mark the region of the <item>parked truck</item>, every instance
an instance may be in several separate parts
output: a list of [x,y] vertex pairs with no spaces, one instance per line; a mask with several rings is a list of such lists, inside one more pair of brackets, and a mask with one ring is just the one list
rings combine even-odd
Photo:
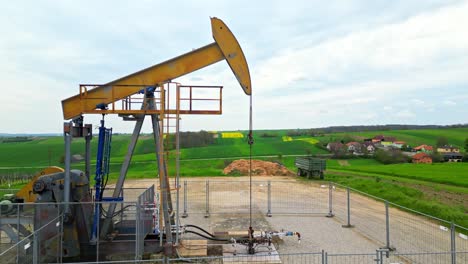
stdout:
[[326,168],[326,161],[327,160],[310,157],[296,157],[295,161],[295,165],[297,168],[297,175],[300,176],[306,176],[309,178],[314,177],[318,177],[321,179],[325,178],[324,177],[324,172]]

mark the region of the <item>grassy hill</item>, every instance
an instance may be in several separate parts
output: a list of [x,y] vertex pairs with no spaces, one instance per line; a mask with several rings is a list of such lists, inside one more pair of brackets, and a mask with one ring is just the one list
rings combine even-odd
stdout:
[[415,146],[423,144],[431,145],[435,145],[437,138],[442,136],[448,138],[450,144],[463,148],[465,139],[468,137],[468,128],[442,128],[440,129],[433,129],[411,130],[378,131],[359,132],[339,133],[328,134],[328,137],[334,139],[343,137],[345,135],[350,135],[365,138],[371,138],[378,134],[382,135],[395,137],[399,140],[404,141],[412,146]]
[[371,173],[406,178],[450,185],[468,187],[468,163],[445,163],[423,164],[415,164],[407,163],[405,164],[392,164],[388,165],[376,164],[362,165],[342,166],[338,167],[332,166],[334,165],[328,167],[332,170]]
[[[38,137],[28,142],[0,143],[0,176],[8,177],[8,175],[27,174],[33,174],[40,169],[49,165],[63,167],[63,137]],[[215,176],[222,175],[222,171],[231,160],[248,156],[250,151],[246,140],[247,132],[237,132],[242,134],[240,138],[223,138],[221,131],[214,144],[203,147],[181,149],[181,176]],[[255,141],[252,155],[257,156],[270,156],[279,157],[286,155],[326,154],[326,151],[316,146],[317,141],[309,137],[299,137],[289,141],[284,141],[282,137],[286,134],[286,130],[269,132],[269,137],[261,137],[266,131],[256,131],[254,135]],[[146,135],[141,135],[136,147],[129,172],[129,177],[138,178],[156,177],[157,173],[155,156],[154,152],[155,148],[152,136]],[[119,134],[112,137],[110,179],[116,179],[120,170],[120,166],[127,151],[130,135]],[[84,139],[72,139],[72,154],[78,154],[85,156]],[[169,153],[169,174],[175,176],[174,151]],[[91,141],[92,153],[91,161],[95,162],[97,139],[96,137]],[[84,163],[72,163],[73,168],[84,170]]]
[[[468,163],[453,164],[404,164],[384,165],[372,159],[351,159],[349,160],[328,160],[326,179],[351,186],[362,191],[373,194],[399,204],[468,226]],[[319,144],[350,136],[358,138],[370,138],[379,134],[395,137],[414,146],[421,144],[434,145],[439,135],[448,138],[450,144],[462,147],[465,139],[468,135],[468,128],[442,128],[434,129],[334,133],[322,134],[318,137],[306,136],[290,136],[287,130],[260,130],[254,132],[255,141],[251,153],[258,159],[265,159],[280,162],[295,171],[294,156],[310,154],[328,154]],[[180,176],[215,176],[222,175],[222,171],[232,160],[248,156],[250,151],[247,142],[247,131],[233,131],[223,136],[223,132],[218,132],[218,137],[213,144],[202,147],[181,149]],[[20,142],[0,143],[0,179],[14,175],[33,174],[43,167],[51,165],[62,166],[64,146],[62,137],[35,137],[32,141]],[[127,178],[157,178],[157,167],[152,136],[142,135],[138,141]],[[112,142],[110,176],[111,181],[117,178],[131,135],[113,135]],[[72,154],[80,154],[84,156],[84,140],[75,138],[72,142]],[[174,151],[169,153],[168,169],[170,175],[175,175]],[[92,139],[92,162],[95,161],[97,138]],[[83,162],[73,163],[71,167],[84,170]],[[12,188],[19,186],[23,183],[12,184]]]
[[[255,142],[252,149],[253,156],[269,156],[280,157],[290,155],[324,154],[328,153],[317,145],[318,141],[325,142],[339,140],[346,136],[353,136],[363,138],[370,138],[379,134],[395,137],[412,145],[427,144],[434,144],[439,136],[443,136],[449,139],[450,144],[462,147],[465,139],[468,135],[468,128],[442,128],[439,129],[405,130],[362,132],[334,133],[321,135],[317,137],[304,136],[292,137],[287,136],[288,130],[259,130],[254,132]],[[31,141],[7,143],[0,143],[0,167],[44,167],[50,165],[62,166],[60,162],[63,158],[63,137],[38,137]],[[221,158],[230,159],[249,156],[249,147],[246,140],[247,132],[243,131],[234,131],[243,137],[237,138],[223,138],[221,131],[214,144],[202,147],[181,149],[181,160],[201,159],[217,159]],[[463,170],[450,167],[452,176],[449,180],[445,180],[443,175],[448,168],[443,166],[432,166],[429,171],[422,166],[416,166],[412,164],[403,164],[404,166],[393,165],[383,166],[373,160],[372,164],[364,164],[345,168],[341,166],[340,170],[348,170],[388,174],[409,177],[424,177],[420,175],[442,175],[434,178],[442,183],[465,184],[463,177],[458,175],[463,175]],[[140,164],[144,162],[155,162],[153,136],[141,135],[134,154],[133,161]],[[114,135],[112,140],[111,161],[116,166],[122,162],[127,150],[130,135]],[[84,139],[73,139],[72,144],[72,154],[79,154],[84,155]],[[95,151],[98,139],[94,138],[92,142],[92,160],[95,160]],[[329,167],[333,167],[336,161],[329,161]],[[219,163],[214,167],[222,167],[223,163]],[[76,168],[81,164],[74,164]],[[212,171],[208,176],[216,172]],[[138,165],[140,171],[142,166]],[[453,180],[454,176],[457,180]]]

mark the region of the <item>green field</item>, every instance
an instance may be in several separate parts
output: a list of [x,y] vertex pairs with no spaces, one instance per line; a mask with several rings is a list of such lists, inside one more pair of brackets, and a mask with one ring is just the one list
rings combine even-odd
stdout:
[[468,226],[468,163],[410,164],[403,164],[383,165],[371,159],[353,159],[351,160],[328,160],[327,167],[326,179],[345,185],[388,200],[394,203],[457,223],[463,226]]
[[404,141],[412,146],[417,146],[423,144],[431,145],[435,145],[438,137],[446,137],[449,141],[449,143],[455,146],[462,147],[464,146],[464,142],[468,135],[468,128],[442,128],[440,129],[432,129],[410,130],[377,131],[363,132],[336,133],[332,134],[328,134],[328,138],[340,138],[345,135],[349,135],[354,136],[365,138],[371,138],[377,135],[382,135],[395,137],[398,141]]
[[330,165],[329,168],[333,170],[358,172],[373,173],[382,175],[399,177],[419,180],[437,183],[466,187],[468,188],[468,163],[445,163],[423,164],[413,164],[409,163],[405,164],[394,164],[388,165],[374,164],[374,160],[370,165],[363,164],[354,164],[351,166],[336,166]]
[[[0,167],[33,167],[55,165],[60,166],[60,160],[63,155],[64,147],[62,137],[48,137],[46,138],[38,138],[32,141],[15,143],[0,143]],[[280,133],[277,137],[262,137],[258,136],[259,132],[254,133],[255,143],[253,149],[253,156],[290,155],[323,154],[328,152],[316,147],[314,140],[310,137],[297,137],[294,141],[288,142],[282,141]],[[215,144],[204,147],[181,149],[181,159],[195,159],[241,157],[249,155],[249,148],[245,138],[227,139],[218,138]],[[140,137],[133,156],[133,161],[151,161],[155,160],[154,145],[152,137],[144,135]],[[112,162],[121,162],[126,154],[128,143],[130,139],[130,135],[114,135],[112,141],[111,158]],[[72,154],[80,154],[84,156],[84,139],[74,139],[72,142]],[[96,150],[97,138],[92,139],[92,148]],[[95,159],[95,151],[92,151],[92,159]]]
[[[350,186],[357,189],[386,199],[390,201],[452,221],[468,227],[468,163],[406,164],[383,165],[372,159],[359,159],[337,160],[329,159],[327,163],[326,179]],[[328,154],[319,144],[330,141],[339,140],[347,136],[354,136],[358,138],[370,138],[379,134],[395,137],[412,145],[426,144],[433,145],[440,135],[449,139],[449,143],[461,147],[468,134],[468,128],[453,128],[447,129],[409,130],[364,132],[324,134],[319,137],[303,136],[287,136],[287,130],[272,130],[254,131],[255,142],[251,151],[255,158],[279,162],[295,172],[294,156],[310,154]],[[32,141],[13,143],[0,143],[0,176],[20,176],[24,174],[33,174],[41,168],[51,165],[63,167],[63,137],[42,137]],[[247,158],[249,154],[249,147],[246,140],[247,131],[233,131],[244,134],[244,138],[217,138],[213,145],[202,147],[181,149],[180,174],[183,177],[212,176],[223,175],[222,171],[232,161],[239,158]],[[142,134],[138,142],[127,178],[157,178],[157,167],[152,136]],[[126,153],[130,135],[114,135],[112,141],[110,176],[111,181],[118,177],[121,164]],[[84,140],[75,138],[72,143],[72,154],[84,155]],[[175,175],[174,152],[169,152],[169,175]],[[0,188],[18,188],[23,182],[11,182],[10,186],[3,184]],[[84,170],[84,162],[72,163],[73,168]],[[92,142],[92,163],[95,159],[96,138]]]

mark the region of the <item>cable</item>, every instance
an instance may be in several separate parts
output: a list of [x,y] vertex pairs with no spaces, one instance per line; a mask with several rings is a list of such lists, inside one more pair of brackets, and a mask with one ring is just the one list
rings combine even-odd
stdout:
[[251,241],[253,238],[252,217],[252,146],[254,142],[253,141],[253,123],[252,96],[253,98],[252,93],[250,96],[249,117],[249,133],[248,137],[249,151],[249,179],[250,183],[249,190],[249,196],[250,202],[249,204],[250,208],[249,212],[250,216],[249,221],[250,225],[249,226],[249,237]]
[[215,237],[215,236],[204,229],[198,226],[187,224],[189,225],[185,225],[185,227],[192,227],[197,229],[203,232],[211,237]]
[[[121,210],[115,211],[113,215],[110,217],[108,218],[112,218],[116,216],[124,211],[128,208],[131,207],[135,207],[135,205],[128,205],[124,207]],[[108,216],[107,217],[107,212],[102,205],[101,203],[101,209],[103,216],[107,218]]]
[[188,230],[184,231],[187,233],[197,234],[195,235],[197,235],[204,238],[209,240],[218,241],[228,242],[231,240],[227,239],[223,239],[212,237],[207,236],[194,231]]

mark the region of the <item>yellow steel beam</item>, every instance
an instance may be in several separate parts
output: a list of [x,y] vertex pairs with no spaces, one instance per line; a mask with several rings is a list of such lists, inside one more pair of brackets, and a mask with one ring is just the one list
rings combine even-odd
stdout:
[[226,59],[241,86],[246,94],[251,95],[251,84],[248,66],[239,44],[229,29],[220,19],[212,18],[211,20],[213,35],[215,42],[203,47],[129,75],[111,82],[71,97],[62,101],[63,115],[66,120],[74,118],[86,113],[94,112],[98,104],[109,104],[134,94],[143,89],[145,85],[159,85],[222,60]]

